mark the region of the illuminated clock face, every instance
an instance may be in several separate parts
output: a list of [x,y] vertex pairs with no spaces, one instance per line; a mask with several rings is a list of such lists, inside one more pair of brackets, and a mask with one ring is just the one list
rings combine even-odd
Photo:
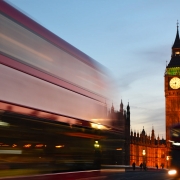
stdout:
[[180,79],[177,77],[175,77],[171,79],[169,83],[169,84],[172,89],[176,89],[180,88]]

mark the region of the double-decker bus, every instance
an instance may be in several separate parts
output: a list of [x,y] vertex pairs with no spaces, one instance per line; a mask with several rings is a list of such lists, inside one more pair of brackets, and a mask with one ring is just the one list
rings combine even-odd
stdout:
[[123,126],[113,126],[112,119],[108,118],[107,113],[108,103],[113,90],[110,86],[111,80],[102,65],[40,25],[4,1],[0,1],[0,179],[7,176],[14,177],[21,176],[28,178],[25,176],[39,175],[38,178],[45,178],[44,174],[48,174],[64,172],[91,170],[100,169],[101,164],[116,164],[124,153]]
[[180,178],[180,124],[175,124],[177,125],[172,126],[170,130],[170,143],[171,141],[170,150],[170,156],[168,156],[168,160],[170,160],[170,166],[168,172],[169,176],[170,176],[176,179],[176,178]]

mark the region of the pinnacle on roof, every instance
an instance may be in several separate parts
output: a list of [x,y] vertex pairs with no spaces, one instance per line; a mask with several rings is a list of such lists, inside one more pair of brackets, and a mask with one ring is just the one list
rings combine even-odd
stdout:
[[122,100],[121,98],[120,108],[120,112],[123,112],[123,105]]
[[127,109],[129,112],[130,108],[129,103],[128,101]]
[[159,135],[158,133],[158,138],[156,139],[160,140]]
[[180,48],[180,42],[179,33],[178,26],[179,28],[178,24],[179,24],[177,20],[177,31],[175,40],[173,45],[172,48]]
[[122,98],[121,100],[121,104],[124,104],[122,102]]
[[145,135],[144,125],[143,127],[142,134]]
[[111,112],[114,112],[114,107],[112,102]]

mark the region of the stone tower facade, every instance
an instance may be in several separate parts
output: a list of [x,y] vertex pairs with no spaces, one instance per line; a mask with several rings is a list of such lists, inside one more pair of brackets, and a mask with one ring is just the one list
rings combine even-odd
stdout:
[[177,25],[177,31],[176,36],[172,49],[171,59],[169,63],[166,67],[166,69],[164,78],[165,84],[164,82],[165,88],[165,102],[166,130],[166,141],[168,142],[170,139],[170,127],[180,122],[180,43],[178,27]]

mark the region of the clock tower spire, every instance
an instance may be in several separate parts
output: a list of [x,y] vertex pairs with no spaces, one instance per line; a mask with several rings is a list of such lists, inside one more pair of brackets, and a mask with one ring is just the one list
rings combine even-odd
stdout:
[[170,61],[168,65],[166,65],[166,69],[164,78],[165,80],[165,94],[166,120],[166,141],[170,140],[170,130],[171,126],[177,123],[179,123],[178,122],[180,118],[180,43],[179,32],[178,27],[179,29],[178,22],[177,23],[177,31],[174,43],[172,47],[172,52]]
[[179,32],[178,28],[179,28],[178,24],[179,24],[177,21],[177,30],[176,37],[174,43],[172,47],[172,52],[171,59],[167,67],[169,68],[174,67],[180,67],[180,43]]

